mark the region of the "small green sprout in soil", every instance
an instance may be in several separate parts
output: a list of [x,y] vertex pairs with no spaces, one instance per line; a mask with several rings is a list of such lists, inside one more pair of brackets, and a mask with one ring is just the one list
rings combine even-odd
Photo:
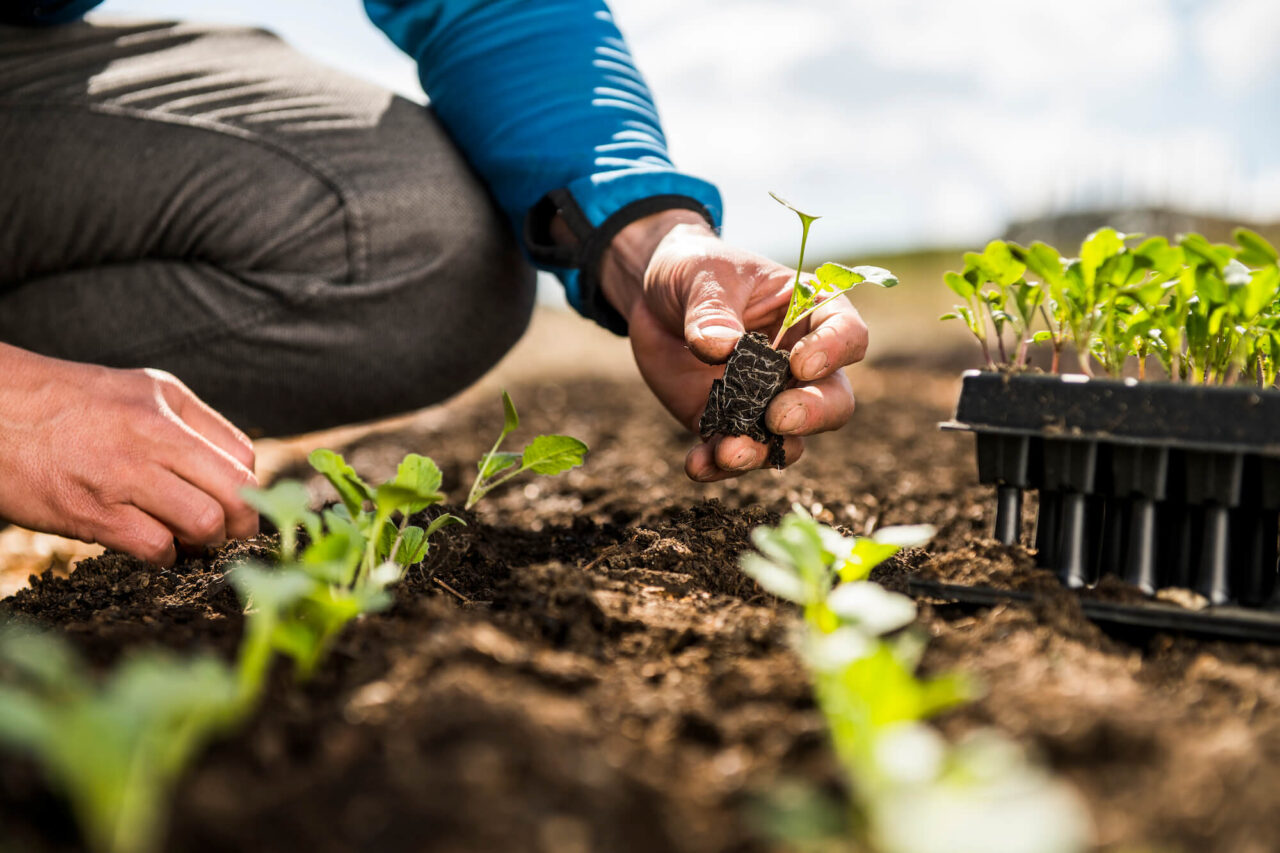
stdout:
[[520,453],[504,452],[499,450],[506,437],[520,426],[518,414],[508,393],[503,390],[504,425],[492,448],[478,463],[478,471],[465,504],[465,509],[471,509],[493,489],[528,471],[549,476],[560,474],[582,464],[588,451],[587,445],[578,439],[563,435],[537,435]]
[[820,264],[811,280],[803,275],[804,258],[810,227],[819,217],[804,213],[774,193],[769,193],[775,200],[797,214],[802,225],[799,256],[787,310],[772,343],[760,332],[748,332],[740,338],[726,365],[723,378],[714,380],[699,425],[699,432],[704,441],[716,435],[744,435],[768,446],[767,463],[780,469],[784,465],[783,438],[769,431],[764,421],[766,407],[790,382],[789,352],[780,348],[788,331],[823,304],[865,282],[888,288],[898,285],[898,279],[887,270],[872,266],[849,267],[831,262]]
[[1169,378],[1193,383],[1232,384],[1245,379],[1265,388],[1275,386],[1280,365],[1280,269],[1275,248],[1258,234],[1243,228],[1235,230],[1235,244],[1214,244],[1198,234],[1183,235],[1176,242],[1103,228],[1087,236],[1077,258],[1068,258],[1040,241],[1025,247],[1007,241],[993,241],[980,253],[966,253],[964,271],[946,273],[945,284],[964,301],[941,319],[961,319],[979,343],[989,368],[1024,370],[1031,346],[1048,342],[1052,352],[1051,371],[1059,372],[1067,343],[1072,345],[1080,373],[1093,376],[1095,363],[1109,376],[1122,377],[1130,367],[1139,379],[1146,378],[1149,360],[1154,358]]
[[[851,793],[845,819],[836,826],[827,818],[823,825],[852,836],[854,849],[882,853],[962,853],[998,850],[1025,853],[1070,853],[1086,849],[1089,830],[1084,809],[1071,790],[1029,761],[1018,746],[994,732],[977,732],[952,746],[924,720],[975,695],[973,684],[957,674],[922,678],[915,674],[928,641],[925,633],[913,627],[917,609],[911,598],[888,591],[867,579],[872,569],[904,547],[920,546],[934,534],[928,526],[886,527],[870,537],[849,538],[815,520],[798,505],[775,527],[760,526],[751,535],[758,551],[743,554],[740,567],[769,593],[800,605],[803,619],[798,645],[812,676],[814,693]],[[793,830],[802,823],[785,813],[794,807],[808,814],[834,814],[811,795],[779,810],[776,803],[768,824]]]
[[88,846],[99,853],[145,853],[157,849],[165,823],[169,793],[188,764],[212,737],[226,732],[243,717],[235,676],[224,662],[208,655],[182,659],[161,652],[137,653],[127,658],[99,683],[63,639],[14,622],[0,628],[0,742],[37,760],[51,786],[65,793]]
[[[430,536],[446,525],[464,523],[449,513],[439,514],[423,527],[410,523],[411,517],[444,500],[441,471],[430,458],[412,453],[403,458],[393,479],[371,488],[337,452],[321,448],[310,455],[310,464],[328,479],[340,497],[340,504],[319,514],[308,509],[308,493],[300,483],[286,480],[264,490],[246,490],[246,499],[280,531],[279,564],[269,567],[247,562],[233,570],[230,578],[248,606],[246,635],[240,651],[242,690],[247,696],[260,689],[274,651],[293,660],[298,678],[306,679],[313,673],[333,639],[345,625],[363,614],[383,609],[392,601],[387,588],[400,580],[407,568],[425,559],[430,547]],[[298,554],[297,535],[299,526],[308,533],[309,544]]]

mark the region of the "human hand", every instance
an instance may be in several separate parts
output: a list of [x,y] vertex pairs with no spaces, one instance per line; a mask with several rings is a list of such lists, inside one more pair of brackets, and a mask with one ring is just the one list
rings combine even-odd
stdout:
[[238,494],[241,488],[255,485],[253,448],[249,439],[167,372],[155,370],[120,370],[48,358],[0,344],[0,513],[0,517],[25,527],[101,544],[166,567],[176,560],[175,538],[186,546],[204,546],[255,535],[259,517]]
[[[712,381],[723,373],[723,365],[743,331],[763,330],[772,340],[785,314],[795,272],[768,259],[724,244],[697,214],[687,211],[667,211],[632,223],[619,234],[604,258],[601,274],[605,295],[627,320],[635,360],[648,386],[679,421],[695,432]],[[786,334],[781,346],[791,350],[791,372],[799,384],[782,392],[766,409],[766,426],[783,437],[786,465],[796,461],[804,450],[802,436],[837,429],[849,420],[854,408],[854,395],[842,368],[864,358],[869,332],[857,311],[847,299],[831,299]],[[766,464],[767,447],[745,436],[717,436],[694,447],[686,457],[685,470],[690,479],[707,482],[733,477]]]

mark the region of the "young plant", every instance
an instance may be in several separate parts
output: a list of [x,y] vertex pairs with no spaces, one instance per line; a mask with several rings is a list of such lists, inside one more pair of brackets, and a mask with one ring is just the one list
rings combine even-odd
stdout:
[[[309,679],[336,635],[353,619],[390,605],[388,587],[401,579],[406,568],[426,558],[432,535],[446,525],[463,523],[458,517],[444,512],[422,527],[409,523],[412,516],[443,500],[439,467],[428,457],[410,453],[402,460],[393,478],[375,488],[369,486],[338,453],[323,448],[312,453],[308,461],[331,482],[342,502],[321,514],[309,510],[307,491],[298,483],[288,480],[264,490],[246,490],[245,498],[280,530],[280,564],[272,568],[248,562],[235,568],[230,577],[246,604],[248,621],[239,659],[241,701],[251,705],[260,690],[274,652],[292,658],[298,678]],[[304,528],[310,540],[300,556],[297,552],[297,528]]]
[[852,793],[848,826],[854,828],[857,849],[888,853],[958,853],[1000,851],[1023,853],[1070,853],[1087,848],[1088,820],[1074,793],[1026,760],[1020,748],[994,733],[980,733],[952,746],[923,720],[970,697],[974,691],[966,679],[949,674],[924,680],[915,674],[928,639],[910,627],[916,616],[915,602],[867,580],[870,570],[903,547],[921,544],[933,535],[929,526],[887,527],[871,537],[849,538],[816,521],[797,505],[776,528],[758,527],[751,536],[759,552],[743,554],[740,566],[767,591],[801,606],[800,650],[813,678],[815,695]]
[[518,414],[508,393],[504,389],[502,397],[504,410],[504,425],[492,448],[478,463],[478,472],[468,495],[465,508],[469,510],[493,489],[528,471],[552,477],[582,464],[589,447],[578,439],[563,435],[538,435],[519,453],[503,452],[499,450],[505,438],[519,426]]
[[833,262],[824,263],[815,270],[813,282],[802,279],[805,250],[810,227],[819,217],[804,213],[774,193],[770,192],[771,198],[796,213],[801,222],[802,228],[799,256],[796,267],[796,275],[787,311],[772,345],[777,350],[786,332],[828,300],[851,290],[859,284],[867,282],[886,288],[895,287],[899,281],[890,271],[874,266],[849,267]]
[[[1057,372],[1064,343],[1072,341],[1081,372],[1091,376],[1093,359],[1112,377],[1121,377],[1132,359],[1139,378],[1145,378],[1147,359],[1155,355],[1173,380],[1230,384],[1245,375],[1267,388],[1276,382],[1276,354],[1280,349],[1280,273],[1275,249],[1265,239],[1246,229],[1236,229],[1236,245],[1214,244],[1197,234],[1183,235],[1175,245],[1159,236],[1131,245],[1129,241],[1140,237],[1102,228],[1086,237],[1078,258],[1063,258],[1055,249],[1037,241],[1027,248],[994,240],[983,253],[967,253],[963,273],[947,273],[946,284],[966,301],[941,319],[961,318],[982,346],[989,367],[995,367],[988,344],[988,326],[994,329],[1002,361],[1016,369],[1024,366],[1023,353],[1028,342],[1052,342],[1052,370]],[[1008,325],[1020,339],[1018,355],[1007,360],[1002,335]],[[1044,321],[1044,329],[1030,331],[1036,315]],[[1038,283],[1021,277],[1023,271],[1040,279]]]
[[12,623],[0,629],[0,742],[32,756],[40,765],[49,784],[66,796],[89,848],[100,853],[148,853],[159,848],[169,796],[180,775],[211,738],[227,730],[243,717],[234,675],[222,661],[207,655],[184,660],[160,653],[132,654],[99,685],[70,647],[55,636]]

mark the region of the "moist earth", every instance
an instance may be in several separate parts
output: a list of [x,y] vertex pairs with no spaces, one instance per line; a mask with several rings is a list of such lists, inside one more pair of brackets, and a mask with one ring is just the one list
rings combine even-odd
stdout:
[[[805,458],[790,469],[707,486],[686,482],[678,464],[691,441],[633,380],[514,386],[525,424],[514,439],[548,431],[576,435],[593,447],[585,467],[556,478],[524,481],[494,493],[459,527],[445,528],[426,562],[397,587],[394,606],[348,627],[311,683],[298,685],[282,666],[249,727],[206,751],[177,792],[167,850],[176,851],[770,851],[754,820],[765,794],[794,779],[835,792],[842,783],[788,635],[794,610],[764,594],[734,567],[752,528],[800,503],[823,520],[860,533],[884,524],[930,522],[940,529],[929,548],[900,556],[877,575],[900,589],[907,575],[1037,590],[1038,601],[974,608],[921,600],[921,621],[933,638],[922,667],[930,673],[963,669],[985,685],[982,697],[937,719],[949,737],[993,725],[1029,747],[1081,791],[1094,817],[1101,849],[1249,853],[1280,849],[1280,648],[1153,634],[1119,640],[1100,632],[1025,550],[990,541],[991,497],[975,482],[971,437],[937,432],[959,387],[955,373],[884,367],[854,371],[860,409],[845,430],[809,440]],[[234,655],[243,621],[223,570],[270,545],[264,537],[158,570],[114,553],[81,562],[69,578],[45,574],[0,607],[63,631],[99,668],[144,645]],[[341,450],[370,479],[390,476],[407,450],[432,455],[441,465],[451,498],[459,502],[502,417],[492,399],[434,409],[392,432],[370,434]],[[0,850],[79,850],[66,806],[44,788],[32,763],[4,756],[0,760]],[[306,480],[316,496],[333,497],[307,468],[283,472]]]

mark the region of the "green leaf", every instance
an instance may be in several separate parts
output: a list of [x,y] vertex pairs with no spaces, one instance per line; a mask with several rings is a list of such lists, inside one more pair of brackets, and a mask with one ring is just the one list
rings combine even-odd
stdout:
[[340,454],[328,449],[321,448],[314,451],[309,455],[308,459],[313,468],[326,477],[338,493],[343,503],[354,518],[363,508],[364,502],[373,498],[373,493],[369,487],[356,473]]
[[282,568],[277,571],[245,562],[228,573],[228,578],[240,594],[243,601],[258,611],[278,611],[302,599],[314,589],[315,581],[303,571]]
[[568,436],[560,435],[537,436],[525,448],[522,455],[523,468],[545,475],[555,475],[581,465],[588,450],[587,445],[579,440]]
[[504,425],[498,442],[519,427],[519,420],[517,412],[513,402],[509,394],[504,390],[502,395],[504,411]]
[[310,497],[305,487],[297,481],[285,480],[265,489],[246,488],[241,490],[241,495],[250,506],[269,519],[276,528],[281,531],[294,528],[305,521],[310,513],[309,509]]
[[822,217],[811,215],[803,212],[775,193],[770,190],[769,194],[774,200],[796,213],[801,220],[803,224],[807,225]]
[[1265,239],[1254,231],[1244,228],[1237,228],[1234,232],[1234,238],[1242,250],[1238,256],[1239,261],[1247,265],[1257,267],[1277,264],[1278,259],[1277,250]]
[[496,452],[488,455],[477,463],[481,480],[487,480],[521,462],[522,457],[520,453]]
[[466,526],[466,522],[457,516],[447,513],[439,516],[431,521],[428,525],[425,532],[428,538],[443,527],[455,525]]
[[396,556],[396,560],[400,565],[407,567],[422,561],[426,556],[429,546],[428,536],[424,529],[416,526],[407,526],[401,534],[402,538]]
[[1213,244],[1201,235],[1193,233],[1181,236],[1180,244],[1187,256],[1186,261],[1189,265],[1198,261],[1211,265],[1216,271],[1221,271],[1234,255],[1231,247]]
[[863,282],[874,284],[886,288],[894,287],[899,283],[894,274],[883,268],[866,265],[848,267],[832,262],[821,264],[814,272],[817,280],[836,292],[844,292]]
[[74,690],[83,678],[81,662],[72,647],[57,635],[22,622],[13,621],[0,624],[0,667],[14,669],[23,676],[32,679],[47,688],[58,690]]
[[1170,245],[1167,239],[1160,237],[1154,237],[1144,240],[1132,252],[1162,278],[1174,277],[1184,264],[1184,256],[1181,247]]
[[1040,241],[1035,241],[1028,249],[1019,251],[1021,258],[1028,268],[1046,284],[1054,285],[1059,284],[1063,281],[1064,273],[1064,266],[1062,258],[1054,248]]
[[997,285],[1008,286],[1019,280],[1026,270],[1026,265],[1015,257],[1009,244],[1000,240],[992,240],[985,248],[981,256],[981,262],[984,270]]
[[1125,251],[1124,236],[1108,227],[1099,229],[1088,236],[1081,247],[1081,260],[1085,284],[1092,284],[1096,279],[1097,272],[1107,260]]
[[416,488],[402,486],[392,482],[387,482],[377,487],[373,498],[377,513],[385,519],[396,511],[400,511],[408,515],[411,508],[422,501],[422,496]]
[[779,563],[749,551],[740,557],[740,565],[743,571],[752,578],[764,589],[771,594],[783,599],[802,604],[808,603],[808,586],[796,571],[788,565]]
[[49,744],[61,734],[54,728],[54,721],[44,703],[33,696],[19,689],[0,684],[0,742],[20,750],[37,752],[47,749]]
[[887,591],[878,584],[866,581],[839,584],[827,597],[827,606],[838,616],[874,638],[898,630],[914,621],[916,617],[916,605],[911,599],[903,595]]
[[441,471],[432,459],[418,454],[409,453],[399,465],[396,476],[392,482],[396,486],[404,488],[415,493],[419,499],[405,505],[402,510],[409,515],[419,512],[429,506],[444,500],[444,495],[440,493],[442,478]]
[[963,299],[969,300],[974,297],[976,290],[972,283],[962,275],[953,271],[949,271],[945,275],[944,279],[947,286],[954,292]]

